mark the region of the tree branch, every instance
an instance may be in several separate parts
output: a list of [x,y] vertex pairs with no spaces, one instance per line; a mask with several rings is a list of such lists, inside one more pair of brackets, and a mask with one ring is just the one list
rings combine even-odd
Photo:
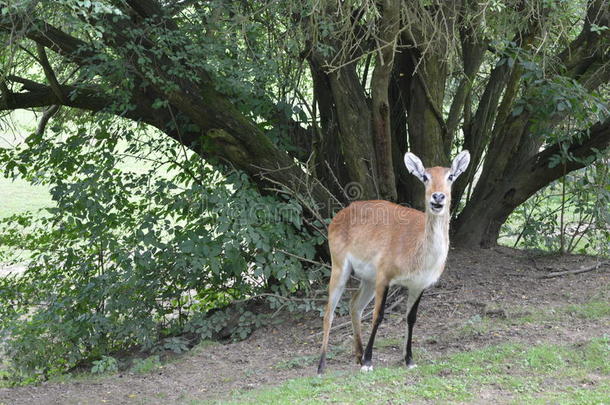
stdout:
[[596,88],[597,80],[590,81],[591,76],[595,76],[594,72],[600,67],[595,62],[603,61],[607,62],[610,57],[607,49],[607,45],[610,40],[610,30],[606,30],[599,33],[591,30],[593,24],[601,27],[610,25],[610,6],[607,0],[590,0],[587,6],[587,12],[581,32],[555,59],[561,61],[566,69],[566,75],[574,78],[578,80],[586,87],[590,89]]
[[609,264],[609,262],[599,262],[593,265],[583,267],[579,269],[555,272],[553,272],[537,277],[541,279],[546,279],[564,276],[565,275],[571,275],[583,273],[597,270],[600,266],[604,266]]
[[49,83],[50,87],[57,97],[65,105],[65,95],[62,93],[60,85],[52,68],[48,59],[44,46],[40,44],[37,44],[38,57],[46,78]]
[[[30,39],[43,46],[50,49],[59,54],[80,65],[85,64],[86,59],[95,56],[96,54],[87,43],[68,34],[43,21],[37,20],[31,20],[29,24],[25,25],[22,19],[18,19],[14,26],[4,20],[0,20],[0,30],[8,32],[21,32],[26,38]],[[2,6],[0,6],[0,11],[2,10]]]
[[38,136],[42,136],[50,119],[59,111],[60,107],[61,106],[57,104],[51,106],[47,109],[44,112],[38,124],[37,128],[36,133]]
[[[458,15],[458,22],[461,47],[461,56],[463,67],[463,77],[459,84],[450,107],[449,114],[447,120],[447,134],[449,143],[451,144],[459,123],[466,102],[470,96],[473,83],[482,63],[485,52],[489,46],[489,41],[481,37],[477,30],[481,23],[484,13],[481,12],[480,7],[477,2],[464,2]],[[469,14],[471,13],[477,16],[473,21],[465,21],[464,16]]]
[[499,193],[504,195],[503,203],[507,208],[507,217],[513,209],[508,211],[508,207],[513,207],[522,203],[543,187],[558,179],[567,173],[585,167],[591,163],[591,157],[598,156],[598,152],[610,147],[610,116],[603,121],[599,122],[583,132],[569,147],[567,151],[568,160],[563,164],[552,167],[548,167],[551,157],[561,154],[561,144],[555,144],[536,154],[521,165],[513,175],[507,177],[503,184],[498,190],[505,190]]

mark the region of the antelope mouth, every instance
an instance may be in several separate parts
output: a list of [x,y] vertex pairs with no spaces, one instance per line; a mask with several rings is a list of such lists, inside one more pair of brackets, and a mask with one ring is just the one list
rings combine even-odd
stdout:
[[444,204],[440,203],[430,202],[430,205],[432,212],[437,213],[441,212],[443,210],[444,206]]

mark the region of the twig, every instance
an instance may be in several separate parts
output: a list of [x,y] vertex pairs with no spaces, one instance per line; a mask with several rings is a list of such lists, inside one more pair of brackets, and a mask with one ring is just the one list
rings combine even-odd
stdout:
[[331,266],[326,263],[323,262],[310,259],[291,253],[282,249],[275,249],[278,251],[290,256],[306,262],[322,266],[327,268],[331,268]]
[[433,296],[443,294],[447,294],[456,292],[459,289],[454,289],[452,290],[448,290],[430,291],[426,291],[424,294],[424,296]]
[[[342,192],[346,200],[347,201],[351,200],[345,189],[339,181],[327,160],[325,160],[325,163],[334,181],[339,188]],[[343,209],[345,207],[344,204],[340,203],[340,205]]]
[[[383,311],[385,312],[389,312],[393,309],[400,303],[403,301],[405,296],[403,295],[394,302]],[[344,328],[345,327],[351,324],[351,320],[334,326],[329,330],[333,331]],[[360,318],[363,320],[367,319],[372,316],[374,310],[370,310]],[[321,331],[311,335],[312,337],[322,335],[324,331]],[[396,289],[395,292],[399,291],[399,289]]]
[[57,98],[61,104],[66,104],[66,98],[63,92],[46,54],[45,48],[42,44],[37,44],[37,49],[39,61],[43,69],[46,78],[52,91]]
[[[424,296],[431,296],[448,293],[452,293],[458,291],[457,289],[453,290],[448,290],[434,291],[426,292]],[[404,300],[405,296],[404,294],[384,310],[386,313],[391,311]],[[351,320],[331,327],[331,331],[337,330],[347,326],[351,324]],[[367,319],[372,315],[373,311],[372,310],[368,312],[361,318],[362,320]],[[390,297],[395,294],[397,294],[400,289],[396,289]],[[319,336],[324,332],[318,332],[312,336]]]
[[594,265],[581,268],[582,269],[574,270],[555,272],[553,272],[539,277],[539,278],[544,279],[558,277],[566,275],[577,274],[586,272],[593,271],[599,268],[600,266],[609,264],[610,262],[599,262]]

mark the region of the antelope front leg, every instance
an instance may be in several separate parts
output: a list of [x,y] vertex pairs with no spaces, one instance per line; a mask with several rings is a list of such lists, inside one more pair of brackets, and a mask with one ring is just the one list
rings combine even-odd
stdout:
[[405,363],[408,368],[412,368],[417,367],[413,360],[412,351],[412,338],[413,328],[416,321],[417,312],[419,304],[423,291],[413,291],[409,290],[408,294],[407,307],[407,328],[405,348]]

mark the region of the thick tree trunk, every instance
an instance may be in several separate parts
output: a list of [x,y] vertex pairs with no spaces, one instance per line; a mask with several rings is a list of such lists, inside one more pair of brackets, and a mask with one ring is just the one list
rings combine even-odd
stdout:
[[312,147],[312,165],[311,170],[314,176],[319,180],[344,204],[349,201],[344,192],[346,185],[351,181],[343,159],[339,139],[339,122],[328,74],[324,72],[320,66],[316,65],[310,59],[310,69],[312,73],[314,94],[314,107],[319,116],[319,125],[314,121],[314,139]]
[[481,247],[485,248],[495,245],[502,225],[516,208],[543,187],[558,179],[566,173],[585,167],[588,159],[610,146],[610,117],[584,131],[576,142],[572,143],[569,147],[566,154],[572,157],[563,164],[551,168],[548,164],[551,157],[561,153],[561,145],[557,144],[549,147],[526,160],[520,166],[513,166],[513,171],[505,175],[503,179],[496,182],[493,187],[486,187],[486,192],[475,194],[458,217],[453,226],[454,244],[469,247]]
[[378,191],[375,183],[376,169],[375,150],[371,128],[371,112],[363,89],[356,74],[355,65],[351,64],[329,74],[329,78],[340,129],[338,133],[342,156],[351,182],[351,199],[373,199],[378,197]]
[[[443,102],[446,73],[446,65],[432,54],[419,61],[419,55],[414,50],[405,50],[396,56],[397,60],[397,71],[399,79],[400,98],[405,101],[407,120],[409,150],[419,156],[427,167],[441,165],[446,166],[449,162],[449,157],[445,150],[444,137],[447,132],[440,108]],[[423,184],[412,175],[402,179],[406,182],[401,193],[407,204],[419,209],[423,208],[422,196],[423,192]],[[404,172],[404,164],[399,168]]]
[[377,168],[377,175],[380,197],[387,200],[396,201],[397,196],[392,151],[392,137],[389,100],[389,82],[392,75],[396,42],[399,28],[400,0],[384,0],[381,5],[382,23],[379,30],[380,46],[376,53],[375,67],[371,79],[371,92],[372,116]]

